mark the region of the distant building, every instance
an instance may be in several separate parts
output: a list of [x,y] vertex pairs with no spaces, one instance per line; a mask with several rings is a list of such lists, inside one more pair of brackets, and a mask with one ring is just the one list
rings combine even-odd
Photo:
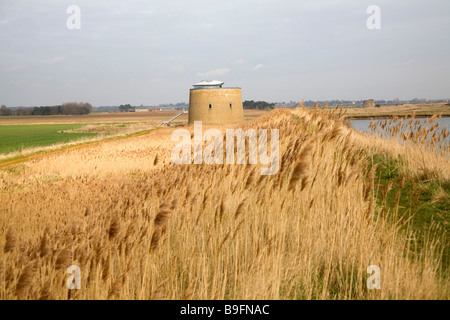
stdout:
[[135,108],[135,112],[149,112],[150,110],[151,109],[145,108]]
[[218,81],[202,81],[194,85],[194,89],[190,89],[189,114],[189,123],[193,123],[195,121],[201,121],[206,124],[234,123],[244,121],[244,116],[241,89],[239,88],[222,88],[224,82]]
[[375,100],[373,99],[368,99],[370,100],[365,100],[363,104],[364,109],[365,108],[368,108],[375,107]]

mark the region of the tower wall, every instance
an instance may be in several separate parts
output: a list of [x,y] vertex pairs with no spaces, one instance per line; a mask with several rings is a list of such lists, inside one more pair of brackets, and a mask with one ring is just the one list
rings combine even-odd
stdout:
[[190,89],[189,110],[189,123],[193,123],[195,121],[201,121],[206,124],[213,124],[234,123],[244,121],[244,116],[241,89],[239,88],[216,88],[212,89]]
[[364,108],[368,108],[375,107],[375,100],[371,99],[370,100],[366,100],[363,102],[363,106]]

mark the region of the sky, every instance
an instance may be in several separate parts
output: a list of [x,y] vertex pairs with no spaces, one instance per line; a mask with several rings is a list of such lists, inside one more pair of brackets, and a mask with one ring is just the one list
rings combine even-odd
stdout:
[[[172,0],[87,1],[77,0],[0,0],[0,103],[9,106],[30,106],[53,105],[75,101],[85,101],[97,106],[129,104],[151,106],[165,103],[188,102],[191,85],[202,80],[220,80],[230,87],[242,87],[243,100],[262,100],[270,102],[344,99],[348,100],[377,99],[450,98],[450,0],[228,0],[224,1]],[[380,7],[380,29],[369,29],[366,21],[373,15],[366,11],[371,4]],[[80,29],[68,29],[67,21],[73,21],[73,11],[66,12],[71,4],[80,8]]]

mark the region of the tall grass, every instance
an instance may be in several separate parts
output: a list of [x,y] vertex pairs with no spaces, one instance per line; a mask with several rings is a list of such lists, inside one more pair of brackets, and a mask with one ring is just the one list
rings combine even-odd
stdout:
[[[243,128],[276,128],[280,130],[280,172],[273,176],[260,176],[254,165],[174,165],[169,161],[172,144],[169,140],[172,129],[164,128],[146,136],[99,146],[92,150],[78,150],[30,163],[20,172],[4,171],[0,177],[0,299],[449,299],[448,275],[443,268],[441,235],[431,231],[423,248],[419,251],[411,245],[409,232],[388,214],[380,214],[381,209],[375,199],[375,171],[366,160],[374,148],[386,149],[385,141],[356,133],[345,125],[342,111],[299,108],[293,111],[274,110],[257,119],[242,123]],[[66,268],[73,263],[81,268],[81,290],[68,290]],[[366,284],[370,264],[381,267],[381,290],[369,290]],[[446,171],[450,167],[448,158],[439,158]],[[49,182],[41,177],[55,174],[60,178]]]

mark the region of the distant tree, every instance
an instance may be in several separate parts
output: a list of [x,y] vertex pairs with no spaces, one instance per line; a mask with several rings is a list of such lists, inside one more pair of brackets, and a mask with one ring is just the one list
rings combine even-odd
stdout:
[[12,115],[12,113],[11,109],[9,109],[4,105],[2,105],[0,109],[0,115],[3,116],[8,116]]
[[34,107],[32,114],[33,115],[50,115],[52,110],[50,106],[41,106],[39,107]]
[[120,105],[119,108],[121,112],[129,112],[133,110],[135,108],[133,107],[129,104],[125,104],[127,105]]
[[65,103],[61,105],[51,106],[44,106],[31,108],[21,109],[17,110],[17,114],[24,115],[30,114],[33,115],[78,115],[89,114],[92,110],[92,105],[88,103],[84,102],[72,102],[68,103]]
[[21,116],[30,115],[32,114],[33,110],[33,108],[20,108],[15,110],[15,115]]
[[61,114],[66,115],[73,114],[71,115],[81,114],[81,111],[77,103],[73,102],[69,102],[71,103],[65,103],[61,105]]
[[39,107],[34,107],[32,113],[30,114],[35,115],[40,115],[41,113],[41,111]]
[[84,113],[84,114],[88,114],[91,113],[93,108],[91,104],[86,102],[85,102],[83,103],[82,104],[83,109]]
[[61,110],[60,114],[64,114],[66,115],[70,114],[77,115],[89,114],[92,110],[92,105],[88,103],[84,102],[79,102],[81,103],[75,102],[71,102],[69,103],[65,103],[61,105],[60,110]]
[[251,100],[249,101],[244,101],[243,104],[244,109],[251,109],[266,110],[270,110],[274,108],[275,104],[273,103],[268,103],[264,101],[255,101]]

